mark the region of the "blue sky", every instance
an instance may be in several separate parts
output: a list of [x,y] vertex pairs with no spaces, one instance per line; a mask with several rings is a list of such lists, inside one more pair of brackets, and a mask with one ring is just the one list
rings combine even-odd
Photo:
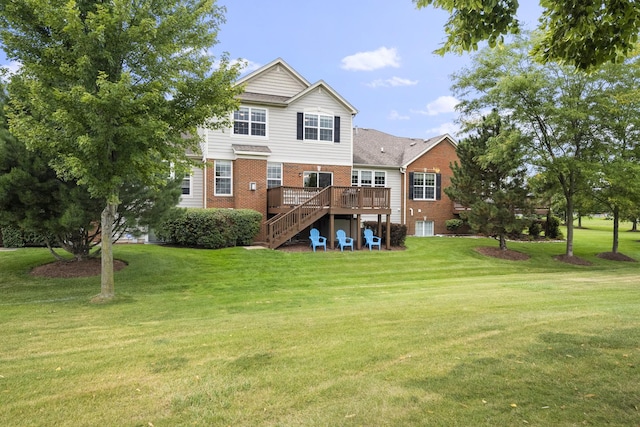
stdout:
[[[365,128],[372,128],[398,136],[426,138],[445,133],[455,134],[457,128],[454,122],[457,116],[453,108],[456,102],[450,91],[452,73],[469,64],[470,55],[459,56],[451,54],[442,57],[432,53],[445,40],[443,27],[449,15],[433,7],[417,10],[411,0],[390,1],[386,0],[370,0],[366,2],[343,0],[326,0],[317,3],[294,0],[262,1],[253,0],[218,0],[218,4],[226,7],[226,22],[222,25],[213,54],[228,52],[232,59],[241,58],[248,62],[247,73],[280,57],[312,83],[322,79],[339,93],[359,111],[353,124]],[[519,17],[525,26],[535,26],[540,8],[532,0],[520,6]],[[5,57],[0,52],[0,65],[9,65]]]

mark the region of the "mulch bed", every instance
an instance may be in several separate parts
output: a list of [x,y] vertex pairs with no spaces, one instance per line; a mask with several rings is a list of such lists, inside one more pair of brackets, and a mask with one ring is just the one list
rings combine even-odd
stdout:
[[504,250],[494,247],[478,247],[474,249],[479,253],[483,255],[506,260],[515,261],[522,261],[527,260],[531,257],[529,255],[513,250],[508,249]]
[[[31,274],[38,277],[57,278],[71,278],[96,276],[101,274],[101,260],[98,258],[92,258],[82,261],[58,261],[36,267],[31,270]],[[114,271],[118,271],[127,266],[126,262],[119,260],[114,260]]]
[[600,253],[596,254],[597,257],[603,259],[614,261],[633,262],[637,262],[636,260],[630,257],[620,253],[606,252],[602,252],[604,253]]

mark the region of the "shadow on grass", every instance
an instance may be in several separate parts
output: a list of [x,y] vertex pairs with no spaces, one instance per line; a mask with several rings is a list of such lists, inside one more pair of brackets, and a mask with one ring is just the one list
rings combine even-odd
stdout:
[[472,353],[445,375],[416,379],[408,385],[428,394],[437,394],[443,397],[442,404],[460,412],[463,419],[485,425],[512,425],[526,423],[541,425],[637,425],[640,418],[640,389],[636,386],[640,380],[638,345],[640,341],[640,327],[615,329],[602,334],[588,335],[550,332],[539,335],[539,339],[522,353],[508,354],[503,357],[473,357]]

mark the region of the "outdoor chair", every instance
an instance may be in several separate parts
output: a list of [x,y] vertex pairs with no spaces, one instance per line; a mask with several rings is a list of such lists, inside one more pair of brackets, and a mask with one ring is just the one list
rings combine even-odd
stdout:
[[344,247],[350,247],[352,252],[353,251],[354,243],[354,239],[350,237],[347,237],[345,231],[341,230],[337,230],[336,235],[337,240],[341,251],[343,251]]
[[314,253],[315,252],[317,246],[323,247],[326,252],[326,238],[320,235],[319,231],[317,229],[313,228],[310,231],[310,244],[313,248]]
[[368,246],[370,251],[372,250],[372,246],[377,246],[379,251],[380,250],[381,244],[381,238],[373,235],[373,231],[370,229],[365,229],[364,232],[365,243],[365,247]]

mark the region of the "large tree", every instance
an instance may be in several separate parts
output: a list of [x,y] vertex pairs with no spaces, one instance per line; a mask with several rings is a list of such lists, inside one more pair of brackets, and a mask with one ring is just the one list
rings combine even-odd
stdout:
[[598,138],[604,142],[606,149],[601,151],[599,160],[600,168],[591,185],[593,192],[591,196],[606,208],[613,218],[612,253],[618,253],[619,220],[635,210],[640,204],[640,57],[634,57],[620,64],[608,65],[599,70],[597,75],[602,82],[602,87],[597,105],[592,111],[597,120]]
[[113,259],[111,244],[112,228],[124,188],[133,183],[153,188],[163,185],[167,161],[172,162],[179,174],[187,168],[186,149],[196,147],[199,140],[197,126],[229,126],[228,115],[238,106],[234,96],[242,89],[232,86],[239,72],[223,55],[215,71],[209,50],[215,45],[219,26],[223,19],[223,10],[212,0],[80,0],[64,3],[48,0],[1,0],[0,5],[0,37],[8,57],[22,64],[19,72],[11,78],[9,86],[11,107],[9,117],[10,130],[32,150],[41,150],[52,158],[51,164],[62,179],[73,178],[103,203],[101,248],[102,256],[101,291],[96,300],[108,300],[114,297]]
[[[634,50],[640,30],[640,9],[636,0],[585,0],[577,1],[555,0],[541,0],[540,4],[543,9],[538,28],[543,35],[533,48],[533,53],[544,62],[556,61],[561,63],[570,64],[581,69],[586,69],[611,61],[617,62]],[[487,40],[491,47],[503,41],[504,35],[520,33],[520,25],[517,15],[519,0],[413,0],[417,7],[422,8],[431,5],[449,12],[451,16],[445,26],[447,38],[439,53],[453,51],[458,52],[476,50],[479,42]]]
[[596,76],[553,64],[542,65],[532,60],[528,54],[531,45],[529,40],[521,39],[500,49],[484,49],[474,59],[471,67],[454,75],[454,92],[463,100],[459,106],[463,117],[474,117],[488,108],[496,108],[520,129],[526,143],[526,161],[532,166],[532,171],[547,175],[547,181],[555,181],[565,200],[567,223],[567,237],[566,256],[573,256],[573,221],[575,197],[585,188],[584,184],[597,170],[596,160],[603,146],[602,141],[595,137],[592,110],[599,95],[601,86]]
[[483,234],[497,237],[502,251],[507,249],[506,239],[509,234],[522,232],[523,223],[519,216],[528,214],[530,210],[526,180],[526,169],[524,165],[520,132],[503,124],[498,112],[494,111],[482,120],[468,123],[465,130],[471,134],[460,141],[456,151],[460,162],[452,165],[453,174],[450,186],[444,190],[451,199],[469,209],[462,214],[472,229]]

